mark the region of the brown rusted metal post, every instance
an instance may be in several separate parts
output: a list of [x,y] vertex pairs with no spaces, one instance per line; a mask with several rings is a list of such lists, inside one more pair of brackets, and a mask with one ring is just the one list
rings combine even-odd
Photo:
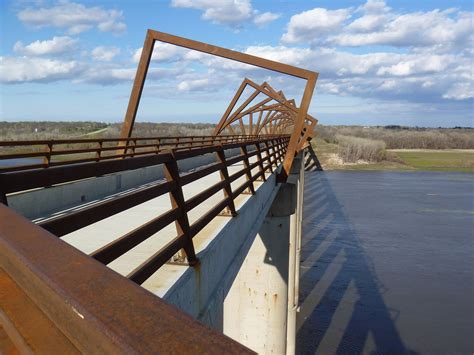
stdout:
[[272,157],[270,151],[270,147],[268,141],[265,141],[266,153],[267,160],[269,164],[269,168],[271,173],[273,173],[274,169],[273,171]]
[[291,136],[290,140],[283,164],[283,168],[280,173],[277,180],[280,182],[284,182],[288,178],[293,160],[297,151],[297,145],[300,137],[300,133],[304,126],[305,120],[309,107],[315,86],[318,75],[317,73],[311,72],[310,76],[308,77],[305,89],[303,95],[298,113],[295,122],[294,130]]
[[121,132],[121,138],[127,138],[131,137],[135,120],[146,77],[153,51],[155,41],[148,30],[144,43],[133,86]]
[[231,186],[229,179],[229,176],[227,167],[227,163],[224,151],[222,145],[218,145],[216,153],[218,162],[222,164],[222,168],[220,169],[220,173],[221,181],[225,181],[223,190],[224,196],[228,201],[228,205],[226,208],[226,212],[222,213],[222,215],[227,215],[236,216],[237,214],[234,202],[233,194]]
[[101,155],[103,143],[102,141],[98,141],[98,144],[96,154],[96,160],[97,162],[100,161],[101,157]]
[[265,171],[263,167],[263,164],[261,152],[260,142],[259,142],[255,144],[255,145],[257,153],[257,157],[259,165],[259,170],[261,174],[261,177],[258,179],[256,180],[266,181]]
[[51,141],[50,140],[47,144],[46,153],[45,158],[44,156],[43,162],[47,168],[48,167],[50,166],[51,159],[51,155],[53,148],[53,142]]
[[164,174],[167,181],[176,183],[176,187],[169,192],[172,208],[178,208],[180,213],[175,223],[178,237],[182,238],[186,241],[183,248],[185,252],[190,265],[195,265],[198,261],[195,252],[190,232],[188,216],[187,214],[184,197],[180,180],[179,170],[173,151],[170,152],[174,159],[164,164]]
[[243,159],[244,165],[246,172],[246,177],[247,181],[251,181],[250,182],[247,193],[249,193],[253,195],[255,194],[255,191],[252,179],[252,175],[249,162],[247,149],[245,145],[242,145],[240,149],[242,154],[244,158]]

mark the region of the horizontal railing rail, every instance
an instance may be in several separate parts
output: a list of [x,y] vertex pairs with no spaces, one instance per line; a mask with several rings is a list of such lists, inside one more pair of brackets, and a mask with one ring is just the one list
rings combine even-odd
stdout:
[[[250,135],[221,135],[223,136],[148,137],[114,138],[80,139],[34,140],[0,141],[0,172],[13,171],[59,166],[83,162],[94,162],[113,159],[133,157],[160,153],[169,149],[182,150],[229,143],[241,142],[254,139],[278,137],[278,135],[254,136]],[[8,163],[15,159],[16,161],[14,165]]]
[[[188,263],[192,265],[197,262],[192,239],[219,214],[236,215],[235,199],[244,192],[255,194],[255,181],[266,179],[265,174],[274,171],[284,159],[290,136],[272,137],[248,137],[235,142],[218,143],[188,147],[188,149],[172,148],[150,155],[105,161],[80,163],[21,171],[0,172],[0,192],[6,204],[10,193],[61,184],[72,181],[162,164],[164,171],[165,179],[125,193],[119,196],[86,206],[75,211],[47,219],[38,223],[42,228],[60,237],[157,197],[168,194],[171,202],[171,209],[93,252],[90,256],[104,264],[110,263],[174,222],[176,226],[176,237],[135,269],[130,271],[127,277],[140,285],[182,249],[185,251]],[[183,187],[216,172],[220,173],[220,181],[210,186],[188,199],[184,198]],[[216,161],[191,172],[180,172],[178,166],[181,160],[202,156],[208,154],[215,154]],[[188,213],[218,192],[222,192],[224,197],[212,208],[193,223],[189,222]],[[245,182],[232,189],[232,184],[244,176]],[[230,156],[229,150],[238,151],[238,154]],[[229,166],[234,166],[233,173],[229,172]]]
[[219,354],[252,354],[250,350],[226,336],[205,326],[164,301],[44,230],[0,203],[0,295],[1,299],[0,316],[1,329],[20,353],[93,353],[126,354],[164,353],[185,354],[212,353]]

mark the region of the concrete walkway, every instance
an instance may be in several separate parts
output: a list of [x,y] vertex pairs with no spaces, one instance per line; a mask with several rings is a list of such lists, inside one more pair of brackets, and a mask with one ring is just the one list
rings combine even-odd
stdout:
[[[170,197],[166,194],[90,225],[62,237],[62,239],[85,253],[89,254],[167,211],[171,209]],[[176,224],[172,223],[108,265],[112,269],[125,276],[159,250],[167,243],[176,237]],[[165,264],[141,286],[162,297],[184,272],[187,266]],[[205,248],[230,219],[230,217],[218,216],[197,235],[193,238],[195,249],[197,254]],[[183,187],[184,196],[186,200],[220,181],[220,174],[216,172]],[[224,198],[223,192],[221,190],[188,213],[190,225],[196,221]],[[242,194],[235,201],[237,211],[247,201],[250,195]],[[103,200],[96,201],[54,214],[53,216],[75,211]],[[243,168],[243,164],[239,163],[228,167],[229,176]],[[232,183],[232,190],[238,189],[246,180],[245,175]],[[105,199],[114,198],[131,190],[128,190],[108,197]],[[254,185],[256,190],[264,183],[255,181]],[[253,175],[258,172],[258,166],[252,170]],[[251,157],[250,163],[256,162],[256,157]],[[158,184],[162,179],[146,185]]]

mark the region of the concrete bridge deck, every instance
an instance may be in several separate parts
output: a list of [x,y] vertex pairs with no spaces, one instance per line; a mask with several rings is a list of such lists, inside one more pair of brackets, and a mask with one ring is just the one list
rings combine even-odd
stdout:
[[[165,212],[171,209],[170,199],[166,194],[143,203],[63,236],[63,240],[85,253],[90,254],[95,251]],[[176,237],[176,229],[173,222],[149,238],[109,264],[107,265],[117,272],[125,276]],[[170,288],[189,266],[183,265],[166,264],[141,285],[158,296],[163,297]],[[231,219],[230,216],[218,216],[193,238],[197,254],[202,252]],[[183,187],[184,198],[187,200],[222,180],[218,171]],[[35,222],[47,221],[49,218],[70,213],[106,200],[113,199],[131,191],[162,182],[164,178],[99,199],[68,209],[59,211],[43,218],[36,218]],[[188,213],[189,222],[192,224],[222,200],[223,194],[220,190]],[[239,210],[252,195],[247,194],[238,196],[235,200],[236,209]],[[238,163],[228,166],[229,175],[242,169],[244,163]],[[246,181],[246,177],[242,176],[230,184],[234,190]],[[256,181],[254,185],[257,192],[264,182]],[[252,163],[256,162],[256,157],[252,157],[248,160]],[[195,171],[203,166],[198,166],[187,172]],[[257,166],[252,172],[258,171]],[[266,173],[267,178],[272,174]]]

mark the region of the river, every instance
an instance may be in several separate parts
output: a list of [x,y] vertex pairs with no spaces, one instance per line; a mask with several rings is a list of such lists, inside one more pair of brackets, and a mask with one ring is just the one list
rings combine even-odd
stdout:
[[300,285],[300,310],[297,321],[297,354],[474,354],[474,173],[416,172],[312,172],[306,174]]

